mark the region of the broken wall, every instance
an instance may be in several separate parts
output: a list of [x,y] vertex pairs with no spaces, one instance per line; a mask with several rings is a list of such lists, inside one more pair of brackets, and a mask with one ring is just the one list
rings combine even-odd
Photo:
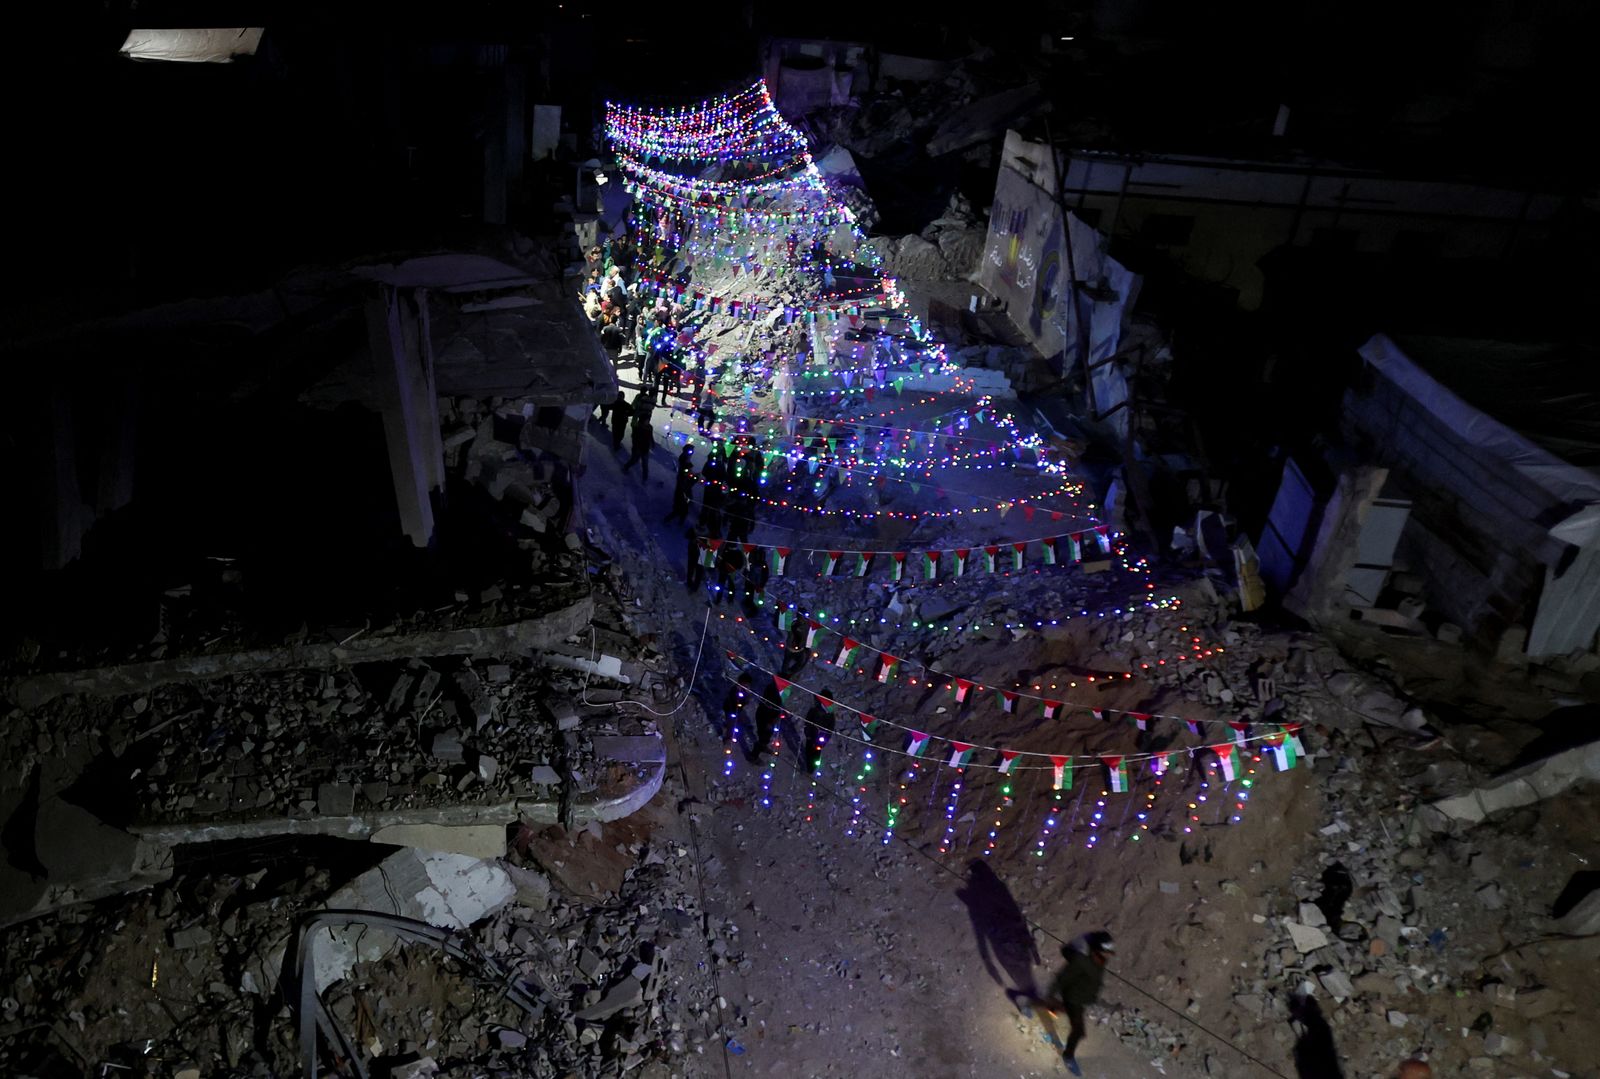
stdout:
[[1479,644],[1493,650],[1506,630],[1532,623],[1548,573],[1570,561],[1573,545],[1556,532],[1588,490],[1600,496],[1600,484],[1580,469],[1560,461],[1459,399],[1409,360],[1394,342],[1380,333],[1360,349],[1368,369],[1363,383],[1350,391],[1345,400],[1344,433],[1371,461],[1393,470],[1414,505],[1397,554],[1426,577],[1426,602]]
[[[1124,321],[1137,299],[1142,279],[1106,254],[1104,238],[1072,214],[1064,215],[1057,193],[1059,172],[1054,151],[1047,145],[1028,141],[1014,131],[1007,131],[984,250],[976,280],[1004,303],[1011,320],[1045,356],[1062,356],[1062,373],[1083,362],[1086,342],[1096,405],[1102,416],[1127,399],[1127,384],[1116,364],[1107,363],[1121,347]],[[1070,261],[1080,283],[1105,287],[1080,290],[1075,304],[1068,283],[1068,237],[1071,242]],[[1113,417],[1115,423],[1126,424],[1126,409]]]

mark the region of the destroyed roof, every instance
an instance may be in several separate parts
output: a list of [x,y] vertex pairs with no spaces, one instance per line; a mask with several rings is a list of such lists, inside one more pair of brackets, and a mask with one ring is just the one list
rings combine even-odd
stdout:
[[1594,346],[1580,343],[1526,342],[1435,336],[1399,336],[1394,339],[1408,357],[1456,395],[1563,460],[1592,471],[1600,468],[1600,394],[1594,390],[1593,373],[1600,358]]

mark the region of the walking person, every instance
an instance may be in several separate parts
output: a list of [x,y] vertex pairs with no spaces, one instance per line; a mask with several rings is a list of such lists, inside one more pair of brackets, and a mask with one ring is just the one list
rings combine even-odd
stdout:
[[685,530],[688,547],[688,557],[686,575],[687,590],[691,595],[703,586],[705,579],[704,553],[707,536],[703,528]]
[[611,407],[610,423],[612,438],[612,449],[614,453],[620,449],[627,429],[628,422],[632,415],[632,408],[626,400],[623,392],[619,389],[617,397]]
[[756,701],[755,712],[755,740],[749,755],[750,762],[759,764],[766,754],[778,752],[773,746],[782,712],[778,704],[779,694],[776,682],[769,679],[766,688]]
[[780,667],[780,675],[789,678],[800,673],[809,661],[812,653],[805,643],[809,630],[808,620],[797,617],[789,629],[783,648],[783,655]]
[[695,472],[693,459],[694,447],[686,443],[681,452],[678,461],[670,512],[665,519],[665,524],[676,520],[686,522],[687,514],[691,504],[693,487],[699,478]]
[[805,717],[805,735],[807,739],[804,752],[807,772],[817,774],[820,768],[823,748],[834,731],[834,716],[814,697]]
[[641,466],[642,481],[648,485],[649,462],[654,443],[654,435],[651,423],[651,411],[647,398],[641,408],[641,401],[637,398],[633,406],[635,413],[632,422],[631,439],[632,453],[623,466],[623,472],[627,473],[636,462]]
[[1032,1016],[1033,1006],[1037,1005],[1052,1013],[1065,1012],[1070,1026],[1068,1038],[1062,1054],[1064,1063],[1073,1075],[1081,1077],[1082,1071],[1075,1059],[1075,1050],[1086,1034],[1084,1008],[1097,1002],[1104,978],[1104,970],[1108,960],[1115,950],[1111,934],[1102,930],[1082,934],[1060,950],[1068,963],[1057,975],[1051,985],[1049,998],[1034,997],[1014,991],[1007,991],[1024,1015]]
[[720,605],[730,602],[736,602],[734,592],[741,579],[745,559],[739,545],[730,541],[722,544],[718,553],[717,567],[718,571],[717,586],[718,594],[716,602]]

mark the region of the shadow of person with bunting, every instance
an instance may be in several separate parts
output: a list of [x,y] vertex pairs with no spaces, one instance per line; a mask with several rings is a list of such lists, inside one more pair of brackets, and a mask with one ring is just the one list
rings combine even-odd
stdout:
[[985,859],[974,859],[969,863],[966,883],[955,895],[967,906],[980,956],[989,975],[1010,995],[1034,996],[1036,988],[1034,970],[1041,960],[1028,922],[1008,888]]

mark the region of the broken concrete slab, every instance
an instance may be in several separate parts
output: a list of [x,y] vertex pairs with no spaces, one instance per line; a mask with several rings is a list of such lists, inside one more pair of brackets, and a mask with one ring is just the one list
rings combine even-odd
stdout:
[[452,825],[429,824],[396,824],[377,829],[369,837],[370,842],[409,847],[417,849],[452,853],[479,858],[498,858],[504,856],[506,849],[506,826],[499,824]]
[[1328,938],[1322,929],[1292,921],[1285,924],[1296,950],[1304,955],[1328,945]]
[[353,813],[356,790],[355,785],[347,783],[323,783],[318,786],[317,801],[317,811],[324,816],[347,816]]
[[29,710],[67,693],[97,696],[134,695],[153,687],[175,682],[233,676],[246,673],[306,669],[348,668],[357,664],[422,656],[524,654],[554,646],[587,628],[594,615],[594,601],[587,597],[539,617],[500,625],[383,637],[362,637],[342,645],[311,643],[251,651],[180,657],[176,659],[38,675],[18,680],[10,686],[7,695],[20,706]]
[[1424,809],[1424,822],[1436,827],[1458,821],[1471,825],[1504,810],[1532,804],[1560,793],[1581,780],[1600,781],[1600,740],[1564,751],[1498,777],[1471,791],[1435,802]]
[[[517,890],[505,870],[496,864],[457,854],[407,849],[390,856],[377,867],[362,874],[330,896],[326,905],[329,910],[363,910],[397,914],[443,928],[465,928],[510,903]],[[395,937],[358,924],[319,935],[310,952],[318,992],[346,977],[357,962],[377,960],[396,944]]]
[[[128,831],[149,843],[166,845],[259,838],[276,835],[331,835],[368,839],[376,829],[404,824],[459,825],[523,822],[540,824],[555,823],[561,818],[558,800],[529,798],[489,804],[468,804],[360,813],[345,817],[275,817],[250,820],[132,825]],[[572,821],[579,825],[588,821],[609,821],[624,818],[648,803],[662,785],[665,773],[665,760],[658,760],[633,786],[619,794],[579,798],[572,805]]]
[[630,975],[611,988],[599,1002],[578,1012],[575,1018],[587,1022],[595,1022],[605,1019],[623,1009],[636,1006],[643,1002],[643,987],[637,978]]
[[1591,892],[1556,922],[1556,932],[1576,936],[1587,936],[1600,934],[1600,889]]
[[598,758],[626,763],[664,763],[666,759],[664,740],[658,735],[637,736],[597,736],[592,739],[593,751]]

